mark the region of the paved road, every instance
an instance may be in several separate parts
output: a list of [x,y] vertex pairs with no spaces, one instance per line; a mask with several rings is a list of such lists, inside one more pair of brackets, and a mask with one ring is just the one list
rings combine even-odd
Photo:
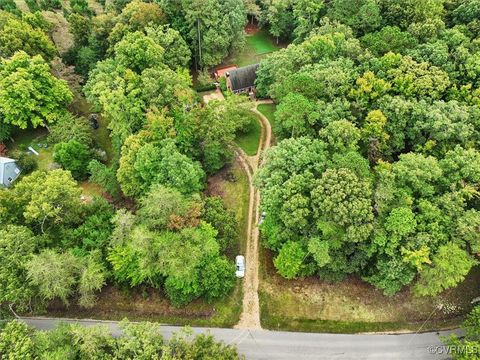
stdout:
[[[387,360],[448,359],[447,354],[433,354],[429,352],[429,347],[437,348],[438,352],[445,351],[436,333],[393,335],[355,335],[300,333],[259,330],[221,329],[192,328],[197,333],[208,331],[218,339],[230,344],[237,345],[240,353],[244,354],[248,360],[343,360],[357,360],[370,359]],[[22,318],[25,322],[38,329],[44,330],[54,328],[59,320],[55,319],[29,318]],[[174,332],[178,331],[180,327],[170,326],[160,326],[166,339]],[[102,322],[109,327],[113,335],[117,336],[121,333],[116,322]],[[99,321],[89,320],[68,320],[68,322],[78,322],[86,326],[97,325]],[[451,332],[442,332],[441,335],[446,335]]]

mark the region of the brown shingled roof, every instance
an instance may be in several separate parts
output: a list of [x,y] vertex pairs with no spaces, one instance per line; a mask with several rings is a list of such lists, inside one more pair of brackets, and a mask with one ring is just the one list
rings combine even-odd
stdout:
[[259,64],[254,64],[244,67],[238,68],[229,72],[230,83],[231,85],[231,90],[234,91],[243,89],[255,86],[256,74]]

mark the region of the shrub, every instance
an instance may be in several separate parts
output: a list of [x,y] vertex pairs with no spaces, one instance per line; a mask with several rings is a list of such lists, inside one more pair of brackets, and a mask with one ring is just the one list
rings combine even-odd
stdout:
[[0,143],[1,143],[9,139],[10,139],[11,134],[12,126],[8,124],[4,124],[2,123],[0,127]]
[[97,160],[92,160],[88,166],[88,171],[91,175],[90,177],[90,181],[102,187],[102,189],[109,193],[112,197],[116,198],[120,198],[120,188],[116,177],[116,173],[117,167],[113,166],[112,167],[108,167]]
[[201,91],[205,91],[212,90],[216,88],[214,81],[210,74],[207,70],[202,70],[198,75],[197,79],[197,83],[195,86],[195,90],[201,92]]
[[76,58],[75,71],[84,77],[87,77],[89,72],[94,68],[98,59],[98,54],[90,47],[81,47],[76,54]]
[[199,271],[200,284],[203,292],[203,297],[209,302],[222,298],[229,294],[235,285],[235,268],[234,263],[223,257],[206,257],[203,261]]
[[27,13],[22,13],[22,20],[29,24],[35,29],[40,29],[44,31],[46,33],[50,32],[53,28],[53,25],[45,19],[41,13],[39,8],[36,2],[34,2],[34,6],[36,6],[36,10],[30,10],[33,12]]
[[31,154],[24,151],[14,151],[11,155],[11,157],[15,159],[17,164],[20,168],[21,169],[23,174],[28,174],[32,172],[38,168],[38,163],[35,157]]
[[57,144],[54,148],[54,161],[60,164],[65,170],[69,170],[74,178],[78,180],[82,180],[86,178],[88,173],[88,165],[91,160],[91,154],[88,148],[84,145],[75,140],[70,140],[70,141]]
[[60,0],[40,0],[39,3],[40,8],[43,10],[50,10],[61,9],[62,7]]
[[36,0],[25,0],[28,7],[31,12],[41,11],[39,10],[41,10],[39,5],[38,4]]
[[218,231],[217,240],[222,250],[228,249],[238,237],[237,230],[237,223],[234,212],[227,209],[221,197],[206,197],[202,214],[202,218],[209,223]]
[[219,80],[221,92],[222,91],[224,94],[227,90],[227,86],[226,79],[225,77],[221,77]]
[[70,0],[70,5],[72,13],[76,13],[88,16],[94,15],[93,14],[92,10],[88,7],[88,4],[86,0]]
[[13,0],[0,0],[0,9],[11,13],[17,15],[21,15],[21,13]]

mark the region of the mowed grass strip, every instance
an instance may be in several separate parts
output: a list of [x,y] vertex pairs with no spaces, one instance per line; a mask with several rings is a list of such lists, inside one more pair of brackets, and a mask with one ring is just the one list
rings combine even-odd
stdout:
[[274,114],[276,110],[276,105],[274,104],[260,104],[257,106],[257,110],[265,116],[268,120],[271,125],[272,131],[272,145],[275,145],[277,142],[277,138],[275,132],[276,127],[275,118]]

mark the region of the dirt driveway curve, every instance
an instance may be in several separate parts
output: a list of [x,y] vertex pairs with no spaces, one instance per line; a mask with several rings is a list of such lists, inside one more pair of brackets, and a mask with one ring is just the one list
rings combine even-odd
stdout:
[[261,141],[256,155],[249,157],[239,149],[237,155],[248,176],[250,190],[249,213],[247,247],[245,256],[246,262],[246,270],[245,277],[243,281],[243,309],[239,323],[234,327],[240,329],[261,329],[260,318],[260,310],[258,293],[259,281],[259,257],[258,253],[259,233],[258,224],[260,201],[260,193],[253,185],[253,175],[260,165],[262,153],[271,146],[271,126],[267,118],[256,109],[259,104],[270,103],[272,101],[257,101],[251,110],[260,117],[262,129]]

